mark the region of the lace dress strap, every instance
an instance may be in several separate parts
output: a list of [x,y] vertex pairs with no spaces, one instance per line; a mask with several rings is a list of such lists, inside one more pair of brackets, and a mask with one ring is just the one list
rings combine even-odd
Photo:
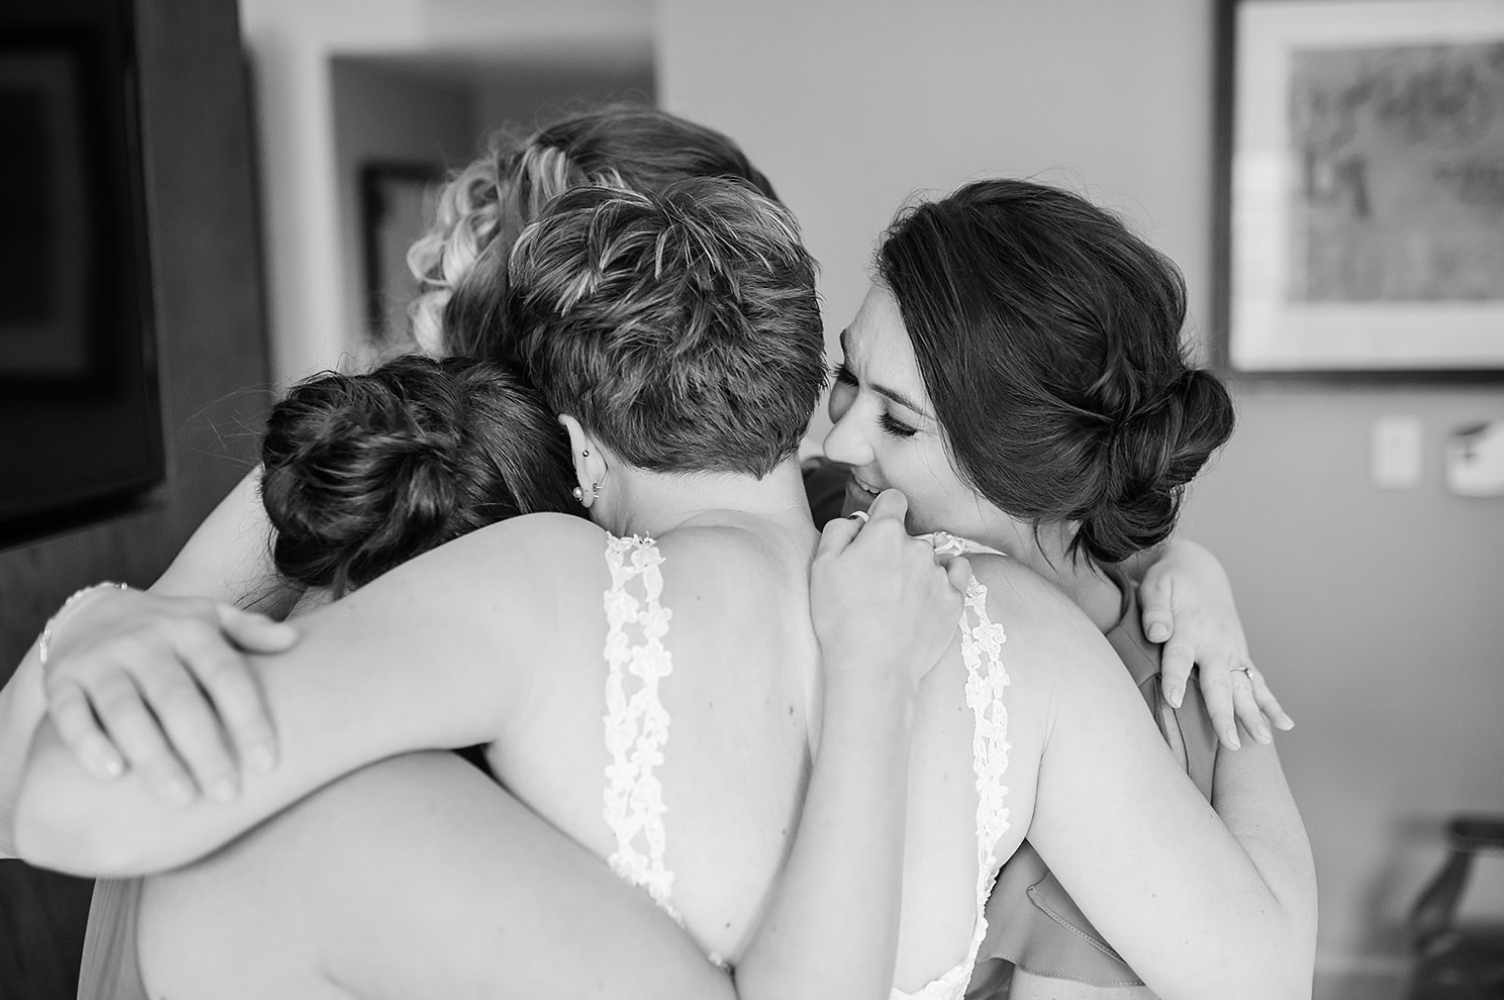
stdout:
[[996,844],[1009,827],[1008,790],[1003,781],[1011,749],[1007,739],[1007,713],[1003,694],[1010,681],[1000,653],[1007,636],[1001,623],[992,622],[987,611],[987,588],[973,577],[969,581],[960,623],[962,653],[967,673],[965,700],[973,712],[973,762],[978,802],[976,816],[977,873],[976,892],[976,921],[964,960],[912,995],[893,989],[892,1000],[963,1000],[988,924],[984,910],[1002,862],[995,855]]
[[[663,762],[671,718],[659,699],[659,683],[672,672],[672,654],[663,646],[672,612],[660,604],[663,556],[651,538],[608,536],[605,556],[612,578],[603,600],[608,629],[603,653],[608,666],[605,688],[604,741],[611,762],[605,768],[604,817],[615,837],[616,847],[606,860],[613,871],[629,883],[644,888],[657,904],[682,923],[671,902],[674,875],[663,863],[666,840],[662,789],[654,768]],[[634,645],[629,638],[627,626],[636,626],[642,640]],[[628,589],[634,580],[641,589],[641,599]]]

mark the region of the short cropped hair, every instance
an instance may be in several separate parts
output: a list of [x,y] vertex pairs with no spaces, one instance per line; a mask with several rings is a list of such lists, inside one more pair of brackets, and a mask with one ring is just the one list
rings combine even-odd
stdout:
[[623,460],[640,468],[663,472],[729,472],[764,476],[794,452],[825,384],[822,323],[814,284],[815,264],[799,239],[797,224],[784,208],[743,184],[714,178],[672,182],[656,193],[594,187],[577,188],[560,195],[518,239],[511,256],[506,325],[516,336],[521,364],[556,412],[574,416]]

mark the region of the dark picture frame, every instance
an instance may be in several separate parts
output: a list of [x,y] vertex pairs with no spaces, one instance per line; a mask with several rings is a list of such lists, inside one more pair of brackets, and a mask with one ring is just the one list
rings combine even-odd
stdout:
[[359,176],[366,312],[368,336],[377,345],[401,343],[408,337],[407,307],[421,288],[406,266],[407,249],[427,228],[434,215],[437,196],[446,176],[442,164],[399,161],[373,161],[361,165]]
[[1215,362],[1232,375],[1299,379],[1504,381],[1504,6],[1488,0],[1217,0],[1214,243]]

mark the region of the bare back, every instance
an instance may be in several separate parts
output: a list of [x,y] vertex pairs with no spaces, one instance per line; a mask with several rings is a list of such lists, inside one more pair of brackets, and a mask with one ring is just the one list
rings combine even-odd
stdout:
[[[747,943],[781,867],[798,819],[810,759],[807,722],[819,657],[808,614],[808,564],[815,534],[747,520],[742,526],[677,528],[658,541],[580,538],[578,562],[594,561],[582,584],[564,597],[560,620],[568,622],[555,661],[540,670],[521,720],[494,743],[487,754],[497,777],[518,797],[624,875],[636,864],[669,876],[636,878],[672,911],[707,953],[734,961]],[[614,827],[603,818],[603,797],[614,797],[627,816]],[[607,621],[612,604],[632,610],[628,620]],[[619,650],[614,671],[607,647]]]

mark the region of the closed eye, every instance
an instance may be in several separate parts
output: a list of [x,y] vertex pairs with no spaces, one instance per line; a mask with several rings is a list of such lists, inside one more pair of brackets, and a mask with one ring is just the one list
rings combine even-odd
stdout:
[[859,381],[844,361],[836,363],[832,367],[832,377],[837,384],[855,387],[859,385]]
[[909,438],[918,433],[917,429],[896,419],[891,414],[885,413],[880,416],[880,425],[885,432],[895,437],[902,438]]

